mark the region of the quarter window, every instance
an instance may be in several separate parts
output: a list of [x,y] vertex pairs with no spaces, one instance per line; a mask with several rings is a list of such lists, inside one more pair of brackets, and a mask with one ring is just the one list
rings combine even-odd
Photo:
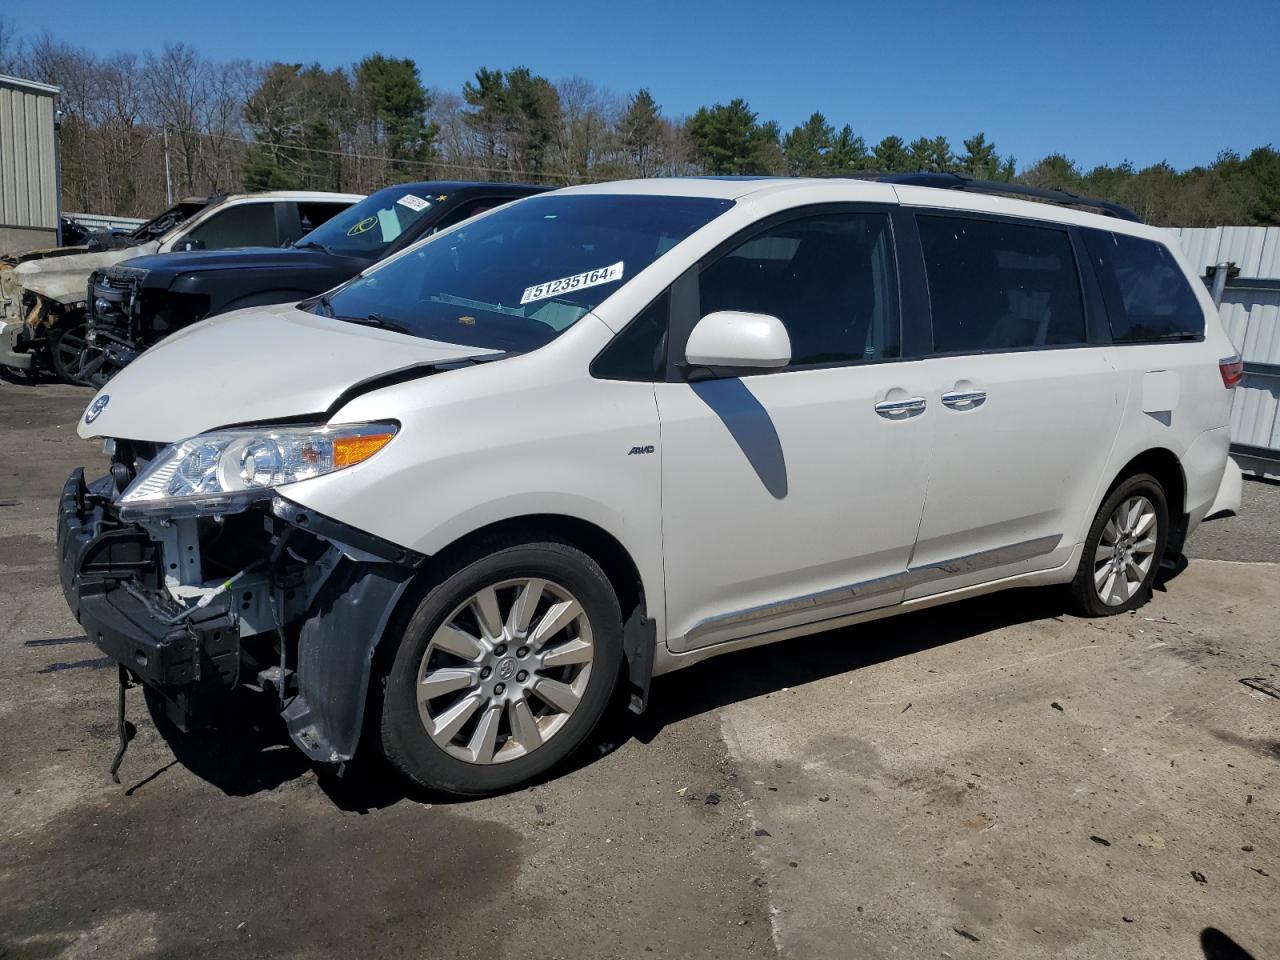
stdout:
[[669,313],[670,293],[667,289],[623,329],[595,359],[589,370],[595,378],[636,381],[656,381],[664,378],[666,367],[666,347]]
[[1159,243],[1126,235],[1097,230],[1085,230],[1084,237],[1086,248],[1097,269],[1107,303],[1108,316],[1114,341],[1125,342],[1198,338],[1204,331],[1203,311],[1182,270],[1167,247]]
[[1085,317],[1076,266],[1068,232],[1064,230],[998,221],[920,215],[918,222],[930,296],[935,353],[989,352],[1086,343]]
[[853,213],[822,215],[787,221],[752,237],[701,271],[699,278],[700,316],[726,309],[775,315],[786,326],[791,342],[792,366],[834,364],[874,360],[899,356],[899,328],[896,297],[896,274],[888,218],[885,214]]

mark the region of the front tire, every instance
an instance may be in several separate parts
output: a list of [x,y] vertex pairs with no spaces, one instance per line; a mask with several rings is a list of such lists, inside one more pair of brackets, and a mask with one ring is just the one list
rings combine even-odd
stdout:
[[1112,616],[1137,609],[1148,601],[1168,542],[1169,520],[1167,501],[1160,482],[1147,473],[1126,478],[1111,492],[1099,509],[1086,539],[1082,558],[1071,588],[1074,603],[1084,615],[1094,617]]
[[47,341],[50,365],[54,373],[64,382],[79,385],[86,385],[80,374],[85,363],[88,347],[86,339],[87,324],[82,322],[74,325],[52,327],[47,334]]
[[551,541],[508,546],[458,564],[454,572],[429,591],[405,627],[384,681],[380,729],[383,749],[390,763],[420,787],[468,797],[507,790],[546,773],[578,748],[604,715],[618,678],[622,656],[622,623],[617,599],[605,574],[591,558],[571,545]]

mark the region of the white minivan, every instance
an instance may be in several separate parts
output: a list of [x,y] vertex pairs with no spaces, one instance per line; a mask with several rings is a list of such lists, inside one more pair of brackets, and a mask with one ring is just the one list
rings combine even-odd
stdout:
[[[1062,583],[1085,616],[1124,613],[1147,601],[1158,570],[1202,519],[1238,506],[1240,472],[1228,462],[1230,394],[1243,369],[1207,294],[1166,234],[1118,207],[1061,193],[917,174],[885,181],[742,178],[659,179],[575,187],[517,201],[427,239],[311,302],[237,311],[177,333],[146,353],[91,400],[78,432],[106,439],[111,473],[87,485],[78,470],[63,489],[58,535],[63,591],[85,630],[121,667],[121,686],[141,680],[152,708],[183,729],[216,721],[237,685],[274,695],[293,741],[314,760],[337,763],[374,748],[418,785],[467,796],[505,789],[542,774],[584,742],[621,683],[635,710],[645,707],[651,678],[724,652],[1015,586]],[[1030,192],[1045,203],[992,195]]]

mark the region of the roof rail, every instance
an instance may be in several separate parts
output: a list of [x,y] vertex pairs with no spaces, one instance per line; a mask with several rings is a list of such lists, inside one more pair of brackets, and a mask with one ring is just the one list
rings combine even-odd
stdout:
[[1105,215],[1141,223],[1141,218],[1132,210],[1122,205],[1099,199],[1082,196],[1062,190],[1036,187],[1016,183],[981,180],[961,173],[938,173],[919,172],[883,175],[876,178],[880,182],[904,185],[930,187],[993,195],[1006,195],[1032,198],[1064,206],[1092,209]]

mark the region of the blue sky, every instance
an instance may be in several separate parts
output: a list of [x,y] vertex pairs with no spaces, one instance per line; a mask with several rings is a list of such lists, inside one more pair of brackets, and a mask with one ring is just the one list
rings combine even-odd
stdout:
[[104,54],[186,41],[213,57],[348,64],[374,51],[415,58],[427,85],[456,90],[479,68],[524,65],[555,80],[577,74],[622,94],[647,85],[669,116],[685,116],[701,105],[743,96],[763,119],[776,119],[786,130],[820,108],[836,126],[847,122],[871,144],[885,135],[947,135],[955,146],[980,128],[1021,166],[1059,149],[1085,167],[1128,159],[1141,166],[1165,160],[1180,168],[1211,161],[1218,151],[1280,143],[1280,3],[1275,0],[1205,3],[1082,0],[1072,3],[924,3],[899,0],[877,3],[739,1],[731,5],[665,2],[450,2],[314,0],[310,3],[166,0],[56,0],[43,4],[23,4],[7,14],[22,34],[49,33]]

